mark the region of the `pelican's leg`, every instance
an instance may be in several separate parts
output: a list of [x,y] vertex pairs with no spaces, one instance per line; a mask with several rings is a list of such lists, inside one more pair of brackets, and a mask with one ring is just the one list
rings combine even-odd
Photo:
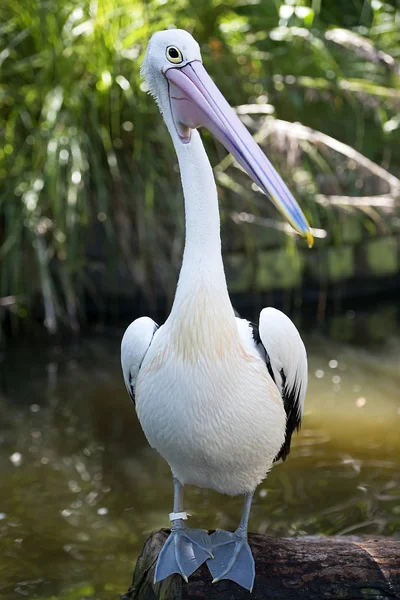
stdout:
[[234,581],[251,592],[253,587],[255,574],[255,566],[254,561],[250,547],[247,541],[247,532],[248,522],[253,495],[253,492],[245,495],[245,502],[241,521],[237,530],[233,533],[221,530],[218,530],[211,535],[212,547],[214,558],[207,561],[207,565],[213,578],[213,583],[217,582],[222,579],[229,579]]
[[203,530],[186,528],[183,521],[188,517],[183,510],[183,487],[175,477],[174,480],[174,504],[173,513],[169,514],[172,522],[171,533],[164,545],[158,557],[155,572],[154,581],[157,582],[174,573],[180,574],[186,582],[191,574],[202,564],[209,558],[213,556],[212,551],[211,541],[207,531]]

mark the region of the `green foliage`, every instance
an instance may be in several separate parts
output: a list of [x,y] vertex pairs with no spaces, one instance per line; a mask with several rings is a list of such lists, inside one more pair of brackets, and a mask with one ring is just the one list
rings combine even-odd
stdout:
[[[326,0],[274,2],[231,0],[99,0],[95,3],[88,0],[9,0],[0,6],[0,134],[3,139],[0,148],[0,296],[12,296],[11,307],[22,317],[40,292],[42,296],[48,330],[55,331],[60,318],[76,329],[84,311],[82,305],[85,293],[92,293],[89,274],[98,264],[115,265],[117,260],[128,269],[136,288],[151,298],[156,287],[166,296],[173,293],[183,240],[183,212],[175,157],[166,131],[154,102],[147,97],[138,71],[149,38],[153,32],[173,25],[191,31],[201,44],[205,65],[232,105],[255,104],[264,116],[255,119],[256,110],[247,118],[298,196],[309,200],[307,210],[315,227],[326,227],[337,238],[338,208],[330,211],[314,201],[317,194],[372,195],[398,192],[398,180],[361,162],[355,150],[375,162],[399,171],[400,161],[399,77],[400,35],[400,14],[391,4]],[[269,210],[243,179],[244,198],[231,190],[243,180],[227,161],[217,172],[221,186],[227,246],[234,246],[236,238],[247,251],[255,251],[248,228],[231,224],[231,212],[249,210],[263,217]],[[318,137],[316,130],[348,145],[347,154]],[[206,133],[205,137],[214,165],[220,153]],[[289,126],[296,122],[309,126],[309,133]]]

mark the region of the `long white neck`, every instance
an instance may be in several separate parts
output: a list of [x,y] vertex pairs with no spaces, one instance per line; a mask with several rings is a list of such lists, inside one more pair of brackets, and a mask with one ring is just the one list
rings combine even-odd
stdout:
[[174,125],[167,122],[174,144],[178,158],[185,201],[185,244],[183,260],[177,289],[171,316],[182,309],[182,302],[187,307],[190,295],[196,301],[196,294],[204,294],[208,297],[215,297],[219,307],[223,311],[228,311],[231,317],[233,311],[228,294],[221,251],[220,224],[217,191],[212,169],[199,134],[196,130],[192,130],[190,143],[183,144],[178,137]]
[[194,129],[190,143],[184,145],[179,141],[175,146],[177,153],[185,202],[185,245],[181,276],[185,275],[187,270],[192,271],[194,266],[201,272],[209,272],[211,276],[219,275],[225,283],[225,277],[222,262],[221,249],[220,226],[217,191],[212,169],[198,132]]

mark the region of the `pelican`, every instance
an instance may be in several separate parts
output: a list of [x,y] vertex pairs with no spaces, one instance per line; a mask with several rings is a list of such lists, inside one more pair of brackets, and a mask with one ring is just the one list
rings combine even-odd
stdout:
[[[157,559],[154,581],[159,581],[176,572],[186,580],[205,561],[215,582],[227,578],[252,591],[255,574],[254,560],[247,540],[247,530],[252,499],[256,488],[266,476],[276,460],[288,456],[293,431],[300,426],[307,384],[307,360],[305,348],[297,330],[289,318],[275,308],[263,308],[258,325],[236,317],[229,297],[222,259],[217,191],[213,173],[197,128],[204,125],[219,140],[311,246],[313,238],[303,213],[280,177],[204,69],[198,44],[188,32],[176,29],[156,32],[150,40],[142,67],[142,73],[151,94],[156,100],[173,141],[179,164],[184,196],[186,237],[182,264],[172,309],[165,323],[159,327],[150,317],[141,317],[132,322],[124,334],[121,347],[121,358],[124,380],[147,440],[171,466],[174,490],[171,533]],[[207,531],[185,527],[187,516],[183,503],[183,488],[189,484],[231,495],[244,495],[244,508],[239,526],[235,533],[219,530],[209,536]]]

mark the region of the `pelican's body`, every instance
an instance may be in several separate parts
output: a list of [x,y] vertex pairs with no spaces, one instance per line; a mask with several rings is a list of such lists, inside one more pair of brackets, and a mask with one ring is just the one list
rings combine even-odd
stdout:
[[259,354],[241,341],[233,312],[212,331],[207,326],[207,311],[197,325],[190,325],[190,311],[187,312],[188,326],[194,328],[195,346],[193,337],[184,335],[186,330],[169,321],[157,331],[141,368],[136,387],[136,404],[138,416],[149,443],[168,461],[174,475],[180,482],[213,489],[223,493],[234,495],[253,491],[268,472],[284,441],[285,436],[286,416],[281,396]]
[[[269,308],[262,310],[258,326],[236,317],[229,298],[222,260],[217,192],[212,170],[196,127],[204,123],[233,153],[252,177],[273,200],[303,235],[309,237],[308,226],[298,206],[277,174],[204,71],[197,43],[187,32],[172,30],[155,34],[150,42],[144,65],[144,76],[160,107],[173,141],[179,162],[185,201],[186,238],[183,261],[176,294],[170,316],[160,329],[148,316],[138,319],[129,326],[122,341],[122,366],[127,389],[135,402],[138,416],[149,443],[168,461],[174,478],[175,492],[172,534],[161,553],[156,568],[157,581],[176,571],[186,579],[205,559],[215,580],[230,578],[251,590],[254,577],[254,563],[247,542],[247,524],[253,492],[271,468],[275,459],[288,455],[292,431],[300,424],[307,381],[307,361],[304,346],[294,325],[282,312]],[[203,531],[185,529],[183,525],[182,490],[186,483],[232,495],[245,494],[246,502],[241,524],[235,534],[219,531],[209,539]]]

